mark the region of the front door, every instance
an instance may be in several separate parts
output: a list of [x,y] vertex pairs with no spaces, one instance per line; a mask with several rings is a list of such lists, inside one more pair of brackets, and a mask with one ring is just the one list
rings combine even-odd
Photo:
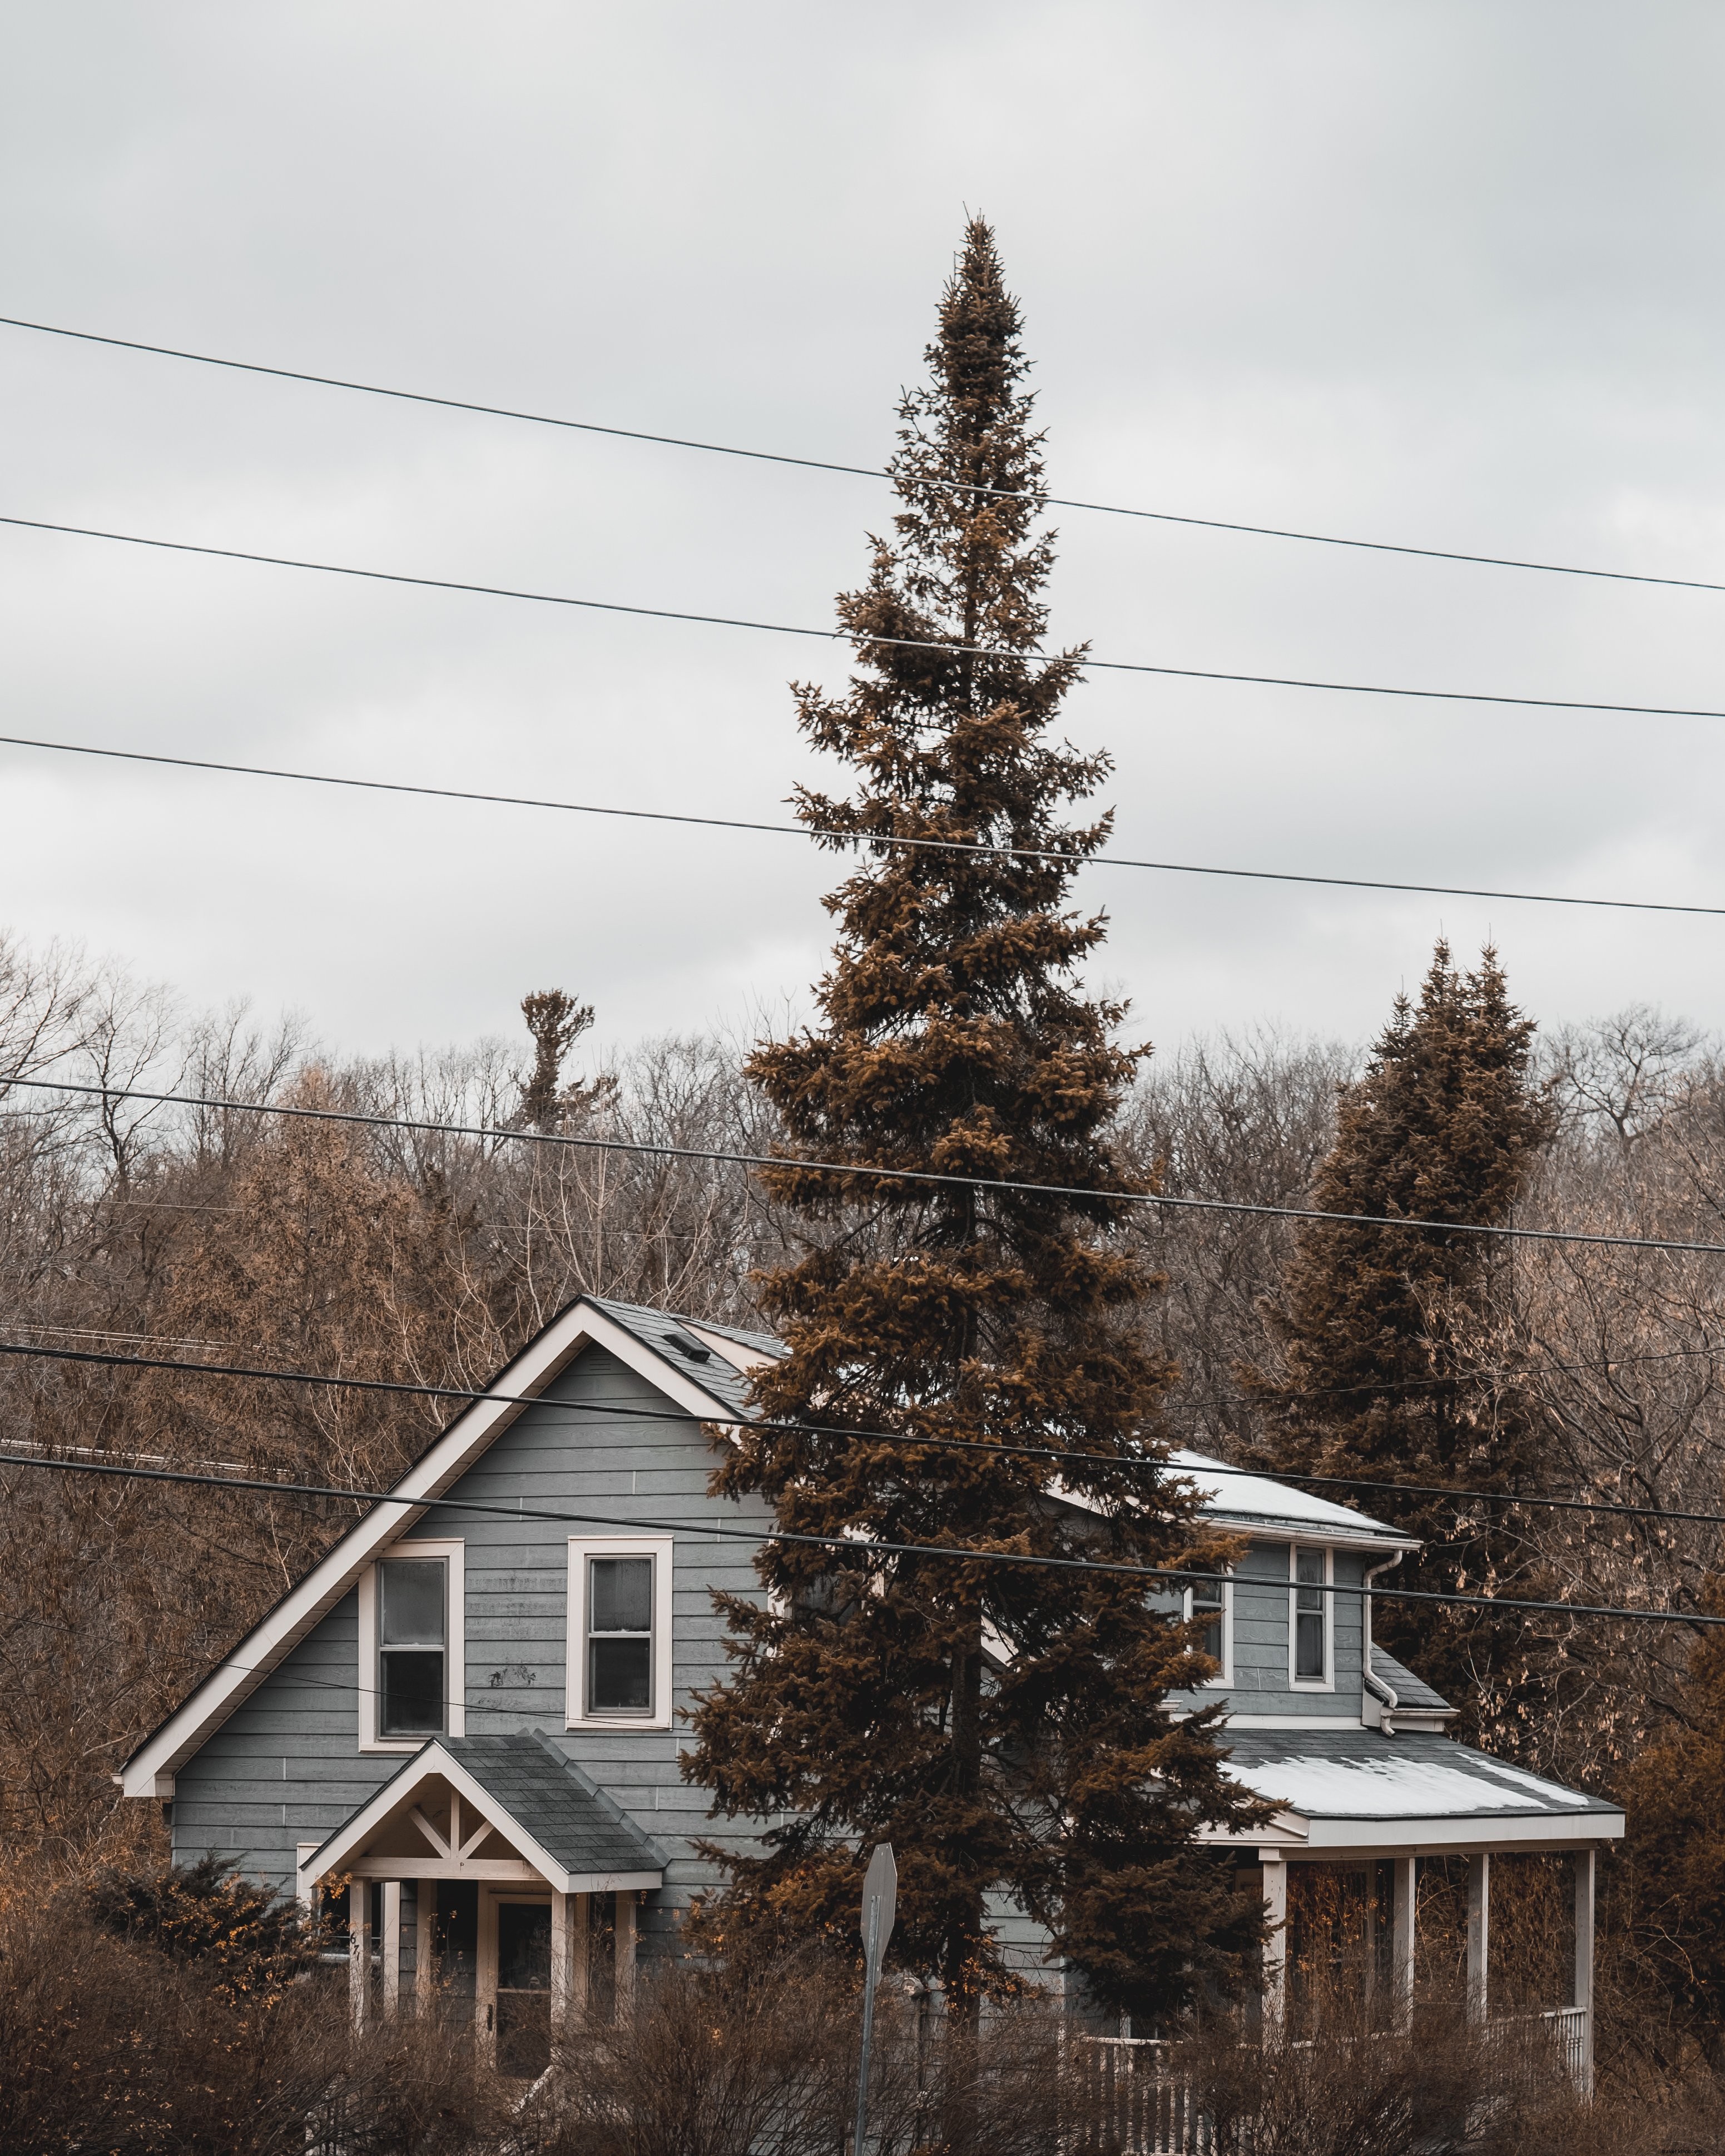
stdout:
[[535,2080],[550,2064],[551,1913],[549,1898],[490,1893],[485,1897],[487,1938],[482,1941],[483,1974],[491,1979],[484,1988],[490,1992],[481,2019],[481,2033],[499,2074],[512,2078]]

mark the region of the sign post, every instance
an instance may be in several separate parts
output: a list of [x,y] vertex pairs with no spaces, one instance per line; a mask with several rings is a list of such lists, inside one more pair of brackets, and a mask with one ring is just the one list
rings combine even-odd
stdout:
[[894,1927],[896,1917],[896,1865],[891,1845],[883,1843],[875,1849],[865,1875],[861,1914],[861,1928],[865,1963],[862,2029],[853,2156],[865,2156],[869,2073],[875,1993],[884,1955]]

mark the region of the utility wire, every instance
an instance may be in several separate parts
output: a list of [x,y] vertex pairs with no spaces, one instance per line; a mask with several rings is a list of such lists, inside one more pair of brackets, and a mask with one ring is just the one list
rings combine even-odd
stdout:
[[[1240,1584],[1232,1573],[978,1548],[967,1545],[904,1543],[845,1535],[819,1535],[787,1530],[724,1527],[711,1521],[689,1522],[493,1504],[451,1497],[417,1496],[345,1486],[295,1484],[180,1471],[14,1455],[0,1465],[44,1471],[229,1488],[277,1495],[300,1495],[403,1507],[404,1511],[439,1509],[521,1520],[617,1527],[685,1536],[701,1541],[719,1539],[819,1548],[862,1556],[920,1556],[958,1563],[1076,1572],[1178,1583]],[[1666,1609],[1643,1609],[1326,1581],[1322,1592],[1363,1600],[1378,1597],[1443,1604],[1700,1625],[1725,1625],[1725,1617]]]
[[437,1135],[624,1153],[885,1182],[1175,1209],[1218,1212],[1326,1224],[1693,1255],[1725,1255],[1725,1244],[1596,1232],[1342,1212],[1258,1203],[1018,1180],[983,1175],[839,1162],[645,1141],[439,1122],[371,1113],[166,1092],[121,1085],[100,1086],[56,1079],[0,1075],[0,1099],[9,1086],[103,1099],[127,1100]]
[[[224,357],[1,316],[0,325],[72,340],[316,386],[332,388],[395,400],[608,437],[803,469],[878,480],[891,480],[889,470],[582,421]],[[1620,582],[1714,592],[1725,590],[1725,583],[1604,569],[1312,532],[1048,495],[1036,490],[1016,490],[963,482],[947,483],[947,490],[988,498],[1032,501],[1039,505],[1146,521],[1422,558]]]
[[[622,603],[411,574],[167,539],[13,516],[0,516],[0,526],[97,539],[151,549],[302,570],[416,588],[503,598],[576,609],[746,629],[789,637],[936,652],[948,657],[973,656],[1045,665],[1060,664],[1065,654],[1023,652],[930,638],[889,637]],[[1677,707],[1279,676],[1074,655],[1072,662],[1078,671],[1103,671],[1432,701],[1607,714],[1725,719],[1725,710],[1708,707]]]
[[[1532,893],[1163,861],[973,841],[868,832],[845,835],[858,846],[987,855],[990,857],[1345,888],[1481,898],[1499,901],[1722,916],[1725,906]],[[329,787],[689,826],[819,839],[829,836],[804,825],[589,803],[250,765],[0,734],[0,745],[177,768],[276,779]]]
[[[991,1440],[970,1440],[844,1425],[824,1425],[721,1414],[704,1419],[719,1427],[751,1430],[763,1434],[834,1437],[942,1451],[962,1451],[1080,1465],[1091,1464],[1200,1484],[1216,1476],[1257,1480],[1297,1489],[1311,1485],[1394,1494],[1694,1523],[1725,1525],[1725,1513],[1435,1486],[1230,1466],[1206,1460],[1200,1466]],[[34,1343],[0,1342],[0,1354],[104,1367],[142,1368],[187,1374],[443,1400],[528,1407],[675,1425],[692,1419],[685,1410],[644,1409],[619,1402],[552,1399],[541,1394],[505,1394],[497,1391],[249,1366],[197,1363],[102,1351],[54,1348]]]

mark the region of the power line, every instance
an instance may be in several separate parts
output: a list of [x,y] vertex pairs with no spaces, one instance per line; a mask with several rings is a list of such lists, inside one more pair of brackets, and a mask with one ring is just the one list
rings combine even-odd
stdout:
[[[983,1453],[997,1457],[1029,1458],[1060,1464],[1090,1464],[1201,1484],[1214,1476],[1256,1480],[1298,1489],[1309,1485],[1418,1496],[1692,1523],[1725,1525],[1725,1513],[1504,1491],[1491,1491],[1268,1469],[1234,1467],[1217,1461],[1188,1466],[1168,1459],[1147,1459],[990,1440],[965,1439],[844,1425],[720,1416],[707,1419],[724,1427],[745,1427],[765,1435],[824,1436],[909,1446],[922,1450]],[[531,1407],[660,1424],[684,1424],[692,1419],[685,1410],[644,1409],[615,1401],[552,1400],[542,1394],[506,1394],[491,1390],[244,1365],[229,1365],[0,1341],[0,1354],[102,1367],[143,1368],[186,1374],[478,1404]]]
[[[0,326],[311,385],[331,388],[395,400],[603,436],[813,470],[886,480],[893,475],[884,470],[582,421],[215,356],[14,318],[0,316]],[[989,498],[1025,500],[1053,507],[1332,547],[1475,565],[1663,587],[1715,592],[1725,590],[1725,583],[1558,563],[1321,533],[1046,495],[1037,490],[1014,490],[971,483],[948,483],[947,490]]]
[[130,1086],[85,1084],[64,1080],[0,1075],[0,1099],[9,1086],[67,1093],[104,1100],[128,1100],[438,1135],[701,1161],[711,1163],[839,1176],[875,1183],[888,1182],[1173,1209],[1227,1213],[1322,1224],[1648,1250],[1670,1254],[1725,1255],[1725,1244],[1573,1230],[1332,1211],[1259,1203],[1025,1181],[986,1176],[675,1145],[664,1142],[478,1125],[158,1091]]
[[[802,825],[482,792],[399,781],[363,778],[21,737],[0,736],[0,745],[165,767],[394,794],[815,839],[829,836]],[[964,840],[869,832],[853,834],[858,846],[987,855],[990,857],[1323,886],[1722,917],[1725,906],[1532,893],[1155,860]]]
[[[620,1527],[691,1537],[819,1548],[860,1556],[920,1556],[959,1563],[1077,1572],[1178,1583],[1239,1584],[1235,1573],[987,1549],[963,1545],[903,1543],[845,1535],[819,1535],[782,1529],[729,1527],[706,1520],[695,1522],[494,1504],[450,1497],[418,1496],[336,1486],[296,1484],[180,1471],[14,1455],[0,1465],[33,1469],[377,1503],[398,1504],[408,1510],[437,1509],[559,1523]],[[1323,1592],[1363,1600],[1378,1597],[1449,1605],[1702,1625],[1725,1625],[1725,1617],[1665,1609],[1645,1609],[1326,1581]]]
[[[429,577],[150,536],[13,516],[0,516],[0,526],[82,536],[151,549],[313,572],[413,588],[502,598],[580,610],[745,629],[788,637],[937,652],[949,657],[983,657],[1045,665],[1060,664],[1064,655],[960,644],[942,639],[853,635],[850,630],[821,629]],[[1378,685],[1107,660],[1085,655],[1072,659],[1077,671],[1107,671],[1178,679],[1299,689],[1341,694],[1614,715],[1722,719],[1725,710],[1706,707],[1673,707],[1564,698]]]

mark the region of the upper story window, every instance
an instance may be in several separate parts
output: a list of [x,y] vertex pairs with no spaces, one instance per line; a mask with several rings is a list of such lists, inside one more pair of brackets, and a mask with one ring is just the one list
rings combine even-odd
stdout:
[[588,1555],[587,1702],[596,1712],[649,1716],[652,1712],[653,1578],[655,1558],[650,1555],[618,1557]]
[[445,1651],[447,1635],[447,1565],[443,1558],[382,1559],[378,1567],[378,1734],[384,1737],[445,1733]]
[[400,1542],[362,1577],[359,1594],[361,1749],[410,1751],[430,1737],[465,1734],[464,1598],[464,1545],[458,1541]]
[[1199,1642],[1199,1649],[1218,1665],[1216,1674],[1204,1681],[1210,1686],[1221,1686],[1231,1683],[1232,1608],[1230,1584],[1220,1580],[1198,1582],[1185,1591],[1185,1617],[1207,1620]]
[[571,1539],[570,1545],[567,1712],[568,1726],[670,1727],[673,1675],[671,1653],[671,1581],[673,1544],[670,1537]]
[[1291,1553],[1291,1678],[1295,1687],[1329,1688],[1332,1686],[1332,1595],[1327,1591],[1332,1578],[1332,1553],[1327,1549],[1294,1546]]

